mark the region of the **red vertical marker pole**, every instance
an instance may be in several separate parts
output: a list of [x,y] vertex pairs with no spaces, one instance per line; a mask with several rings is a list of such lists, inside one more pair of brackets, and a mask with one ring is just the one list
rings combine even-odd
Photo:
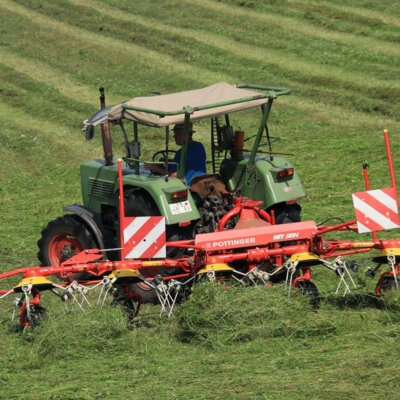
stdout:
[[124,239],[124,229],[123,222],[125,217],[124,212],[124,200],[123,183],[122,162],[120,158],[118,161],[118,166],[119,188],[119,212],[120,216],[119,220],[120,230],[120,238],[121,256],[121,260],[122,262],[125,258]]
[[392,186],[395,190],[396,194],[397,209],[399,206],[397,191],[395,179],[394,170],[393,166],[391,153],[388,135],[388,133],[386,129],[384,131],[385,142],[387,154],[388,161],[390,174],[391,178]]
[[369,182],[368,174],[367,167],[368,169],[368,164],[364,163],[363,166],[364,177],[366,190],[369,190],[370,189]]
[[[363,166],[364,177],[366,190],[368,191],[370,188],[368,174],[367,168],[368,170],[368,164],[366,163],[364,163]],[[372,232],[373,241],[376,242],[377,240],[376,230]]]

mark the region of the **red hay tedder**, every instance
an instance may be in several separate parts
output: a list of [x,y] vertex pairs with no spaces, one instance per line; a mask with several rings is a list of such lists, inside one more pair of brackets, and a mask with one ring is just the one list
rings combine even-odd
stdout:
[[[0,280],[22,274],[22,280],[13,289],[0,291],[1,299],[13,293],[20,295],[14,303],[19,310],[19,324],[23,327],[33,325],[46,313],[40,302],[42,292],[50,290],[64,301],[73,300],[81,309],[87,300],[87,293],[95,288],[100,288],[97,304],[103,304],[108,294],[113,293],[115,299],[129,309],[132,315],[138,314],[143,298],[135,290],[137,282],[144,282],[153,288],[162,307],[161,312],[171,313],[174,306],[200,276],[206,276],[210,280],[233,278],[243,285],[261,285],[270,286],[277,276],[285,276],[288,290],[300,288],[318,302],[318,289],[311,280],[313,266],[321,265],[333,271],[338,282],[336,293],[348,294],[356,285],[349,270],[351,266],[343,257],[349,255],[377,250],[379,252],[372,258],[377,267],[366,270],[373,275],[383,263],[390,268],[381,274],[375,289],[376,295],[381,295],[383,290],[389,288],[398,288],[398,264],[400,257],[400,240],[377,240],[376,231],[399,228],[398,199],[387,131],[384,131],[392,187],[370,191],[366,166],[364,164],[365,191],[353,194],[356,219],[333,226],[317,226],[313,220],[275,225],[274,212],[270,214],[258,207],[260,202],[240,197],[234,199],[234,207],[221,219],[215,232],[198,234],[192,240],[166,241],[164,217],[124,217],[123,179],[122,168],[119,161],[120,214],[121,258],[115,262],[106,259],[107,250],[89,249],[83,251],[57,266],[21,268],[0,274]],[[333,231],[345,231],[372,232],[372,241],[345,241],[324,239],[324,235]],[[166,258],[166,247],[179,247],[185,250],[183,256],[173,259]],[[50,276],[57,276],[64,281],[61,285],[50,280]],[[226,229],[232,217],[237,221],[233,229]]]

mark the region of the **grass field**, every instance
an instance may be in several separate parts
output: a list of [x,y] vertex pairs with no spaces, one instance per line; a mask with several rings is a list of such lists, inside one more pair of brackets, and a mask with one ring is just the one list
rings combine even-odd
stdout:
[[[63,206],[80,202],[79,162],[103,156],[99,135],[91,142],[85,142],[81,123],[99,108],[99,86],[104,86],[108,105],[138,96],[197,88],[221,81],[291,87],[292,95],[279,98],[274,104],[270,119],[270,133],[282,138],[273,149],[297,154],[289,159],[298,170],[308,195],[302,201],[302,218],[320,222],[332,217],[354,219],[351,193],[364,189],[362,163],[368,162],[371,188],[389,187],[390,183],[382,131],[389,130],[395,170],[400,184],[399,144],[400,140],[400,3],[392,1],[240,0],[206,0],[196,3],[186,0],[145,1],[111,0],[0,0],[0,272],[38,264],[36,242],[47,223],[61,214]],[[122,311],[108,305],[102,311],[95,307],[84,314],[77,312],[64,314],[58,301],[45,299],[51,317],[33,333],[24,336],[9,334],[10,298],[0,301],[0,399],[144,399],[228,398],[243,399],[400,399],[398,370],[400,326],[399,295],[393,292],[382,302],[371,297],[375,283],[365,278],[362,267],[355,277],[361,289],[347,299],[330,296],[336,281],[328,272],[316,267],[314,280],[325,298],[318,312],[311,311],[306,301],[298,296],[288,299],[281,286],[272,290],[222,291],[217,287],[201,286],[170,320],[158,319],[159,308],[148,306],[135,326],[128,326]],[[153,134],[142,144],[149,153],[164,147],[161,139]],[[208,130],[200,124],[196,134],[199,141],[208,137]],[[122,148],[122,139],[117,131],[114,137],[115,149]],[[378,237],[400,237],[399,231],[380,233]],[[249,118],[241,124],[256,129]]]

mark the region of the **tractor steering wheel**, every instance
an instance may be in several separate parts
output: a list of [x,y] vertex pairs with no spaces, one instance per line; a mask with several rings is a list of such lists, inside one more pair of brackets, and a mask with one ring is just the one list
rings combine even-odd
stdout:
[[[157,151],[152,157],[152,161],[159,162],[165,161],[167,156],[167,150],[165,149],[163,150]],[[168,150],[168,156],[170,153],[174,154],[177,152],[173,150]],[[174,160],[168,160],[170,162]]]

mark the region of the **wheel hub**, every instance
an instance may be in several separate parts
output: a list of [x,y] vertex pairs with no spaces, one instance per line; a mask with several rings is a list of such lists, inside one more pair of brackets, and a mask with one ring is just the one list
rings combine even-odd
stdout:
[[49,245],[49,255],[52,266],[59,266],[63,262],[67,260],[82,251],[83,247],[81,242],[78,237],[67,232],[61,232],[53,237]]
[[66,244],[60,253],[62,263],[63,262],[67,260],[77,254],[76,249],[75,251],[75,246]]

